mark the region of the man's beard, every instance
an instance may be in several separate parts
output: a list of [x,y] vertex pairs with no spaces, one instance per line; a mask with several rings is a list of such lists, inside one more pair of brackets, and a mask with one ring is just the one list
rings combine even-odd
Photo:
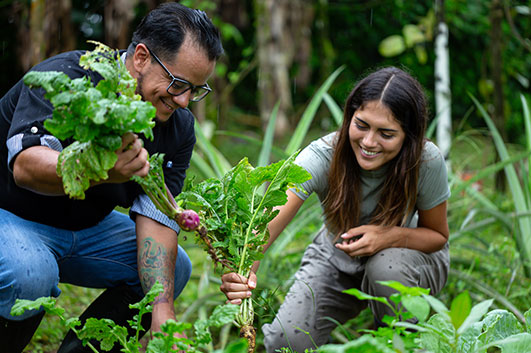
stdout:
[[[144,75],[142,74],[140,74],[137,79],[137,86],[135,92],[135,93],[140,95],[142,98],[142,100],[147,102],[147,100],[145,99],[143,87]],[[157,115],[157,111],[155,117],[155,122],[160,124],[161,123],[165,123],[162,121],[160,121]],[[149,102],[153,105],[154,107],[153,102]]]

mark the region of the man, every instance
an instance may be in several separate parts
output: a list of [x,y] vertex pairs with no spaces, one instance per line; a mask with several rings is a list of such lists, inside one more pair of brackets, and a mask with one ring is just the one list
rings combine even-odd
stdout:
[[[132,42],[122,57],[128,70],[138,83],[137,92],[157,109],[153,142],[128,132],[122,139],[122,147],[117,150],[118,160],[105,181],[95,183],[87,190],[85,200],[71,200],[64,193],[62,183],[56,172],[58,154],[70,141],[60,141],[44,130],[43,121],[52,117],[53,106],[43,97],[44,91],[30,89],[20,81],[0,101],[0,339],[3,353],[21,352],[31,339],[43,316],[42,312],[28,312],[18,317],[10,316],[10,309],[17,298],[34,299],[44,296],[58,296],[60,291],[57,285],[61,282],[107,290],[89,306],[81,318],[109,318],[122,325],[135,314],[127,305],[140,300],[156,280],[164,285],[164,291],[154,301],[151,323],[144,323],[143,327],[159,330],[162,323],[175,316],[173,303],[190,277],[191,265],[189,258],[177,242],[178,225],[158,211],[136,183],[129,181],[132,175],[145,176],[150,168],[146,156],[156,152],[165,153],[164,170],[166,182],[173,195],[180,193],[195,142],[193,115],[186,108],[190,101],[198,101],[210,92],[207,81],[214,69],[216,61],[223,52],[219,33],[204,12],[190,9],[176,3],[165,3],[148,14],[141,22],[133,35]],[[89,76],[96,84],[102,77],[81,68],[78,63],[83,51],[74,51],[55,56],[37,65],[32,71],[63,71],[72,78]],[[70,331],[57,352],[89,352]],[[112,210],[117,206],[130,207],[130,217]],[[116,345],[113,352],[120,352]]]

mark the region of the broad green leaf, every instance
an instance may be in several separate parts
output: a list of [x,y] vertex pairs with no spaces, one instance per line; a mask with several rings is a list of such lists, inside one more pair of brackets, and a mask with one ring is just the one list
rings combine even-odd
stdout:
[[239,310],[239,305],[226,304],[224,305],[220,305],[216,307],[211,315],[208,320],[209,326],[220,327],[227,324],[232,322]]
[[451,319],[449,315],[449,311],[447,307],[441,301],[434,297],[429,295],[423,295],[423,297],[430,305],[440,316],[442,318],[450,323],[451,323]]
[[378,49],[379,53],[384,57],[391,57],[396,56],[404,52],[406,48],[403,37],[399,35],[391,35],[380,42]]
[[409,312],[415,316],[420,322],[426,321],[430,312],[430,306],[426,300],[422,297],[417,296],[403,295],[402,298],[402,303],[407,310]]
[[482,345],[480,338],[482,334],[482,328],[483,326],[481,322],[478,322],[471,325],[458,337],[457,342],[456,353],[464,353],[475,352],[478,347]]
[[511,336],[504,339],[492,342],[485,346],[479,348],[481,349],[487,349],[491,347],[497,347],[501,348],[501,353],[514,353],[531,352],[531,334],[526,332],[524,333],[519,333]]
[[489,308],[493,303],[493,299],[489,299],[479,303],[473,306],[469,314],[464,321],[460,327],[458,328],[457,333],[460,334],[464,332],[468,327],[474,323],[479,321],[487,312]]
[[531,308],[524,313],[524,315],[526,327],[527,332],[530,333],[531,333]]
[[468,291],[464,291],[452,300],[451,306],[450,313],[451,320],[453,325],[456,330],[460,327],[470,313],[472,305],[471,304],[471,300]]
[[498,310],[500,309],[488,312],[482,321],[484,334],[482,336],[482,343],[486,344],[506,338],[524,331],[523,327],[514,315],[506,310]]
[[446,319],[443,315],[435,314],[430,318],[426,324],[422,325],[424,328],[430,330],[427,332],[421,332],[419,336],[419,346],[431,352],[444,353],[448,353],[452,352],[452,347],[455,341],[455,330],[450,321]]

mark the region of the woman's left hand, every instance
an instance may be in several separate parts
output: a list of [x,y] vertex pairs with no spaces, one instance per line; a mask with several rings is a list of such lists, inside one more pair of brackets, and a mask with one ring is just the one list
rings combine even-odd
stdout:
[[335,247],[343,251],[348,255],[352,257],[371,256],[380,251],[391,246],[392,242],[388,234],[394,227],[388,228],[376,225],[364,225],[349,230],[340,237],[344,240],[340,243],[335,244]]

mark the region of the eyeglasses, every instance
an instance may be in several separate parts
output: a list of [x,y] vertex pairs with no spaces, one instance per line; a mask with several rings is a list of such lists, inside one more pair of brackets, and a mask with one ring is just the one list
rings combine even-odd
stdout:
[[166,67],[156,55],[146,46],[150,54],[158,62],[171,78],[171,82],[167,88],[168,93],[173,96],[178,96],[183,94],[190,89],[191,93],[190,101],[196,102],[199,101],[212,91],[206,82],[204,85],[196,86],[186,80],[175,77]]

